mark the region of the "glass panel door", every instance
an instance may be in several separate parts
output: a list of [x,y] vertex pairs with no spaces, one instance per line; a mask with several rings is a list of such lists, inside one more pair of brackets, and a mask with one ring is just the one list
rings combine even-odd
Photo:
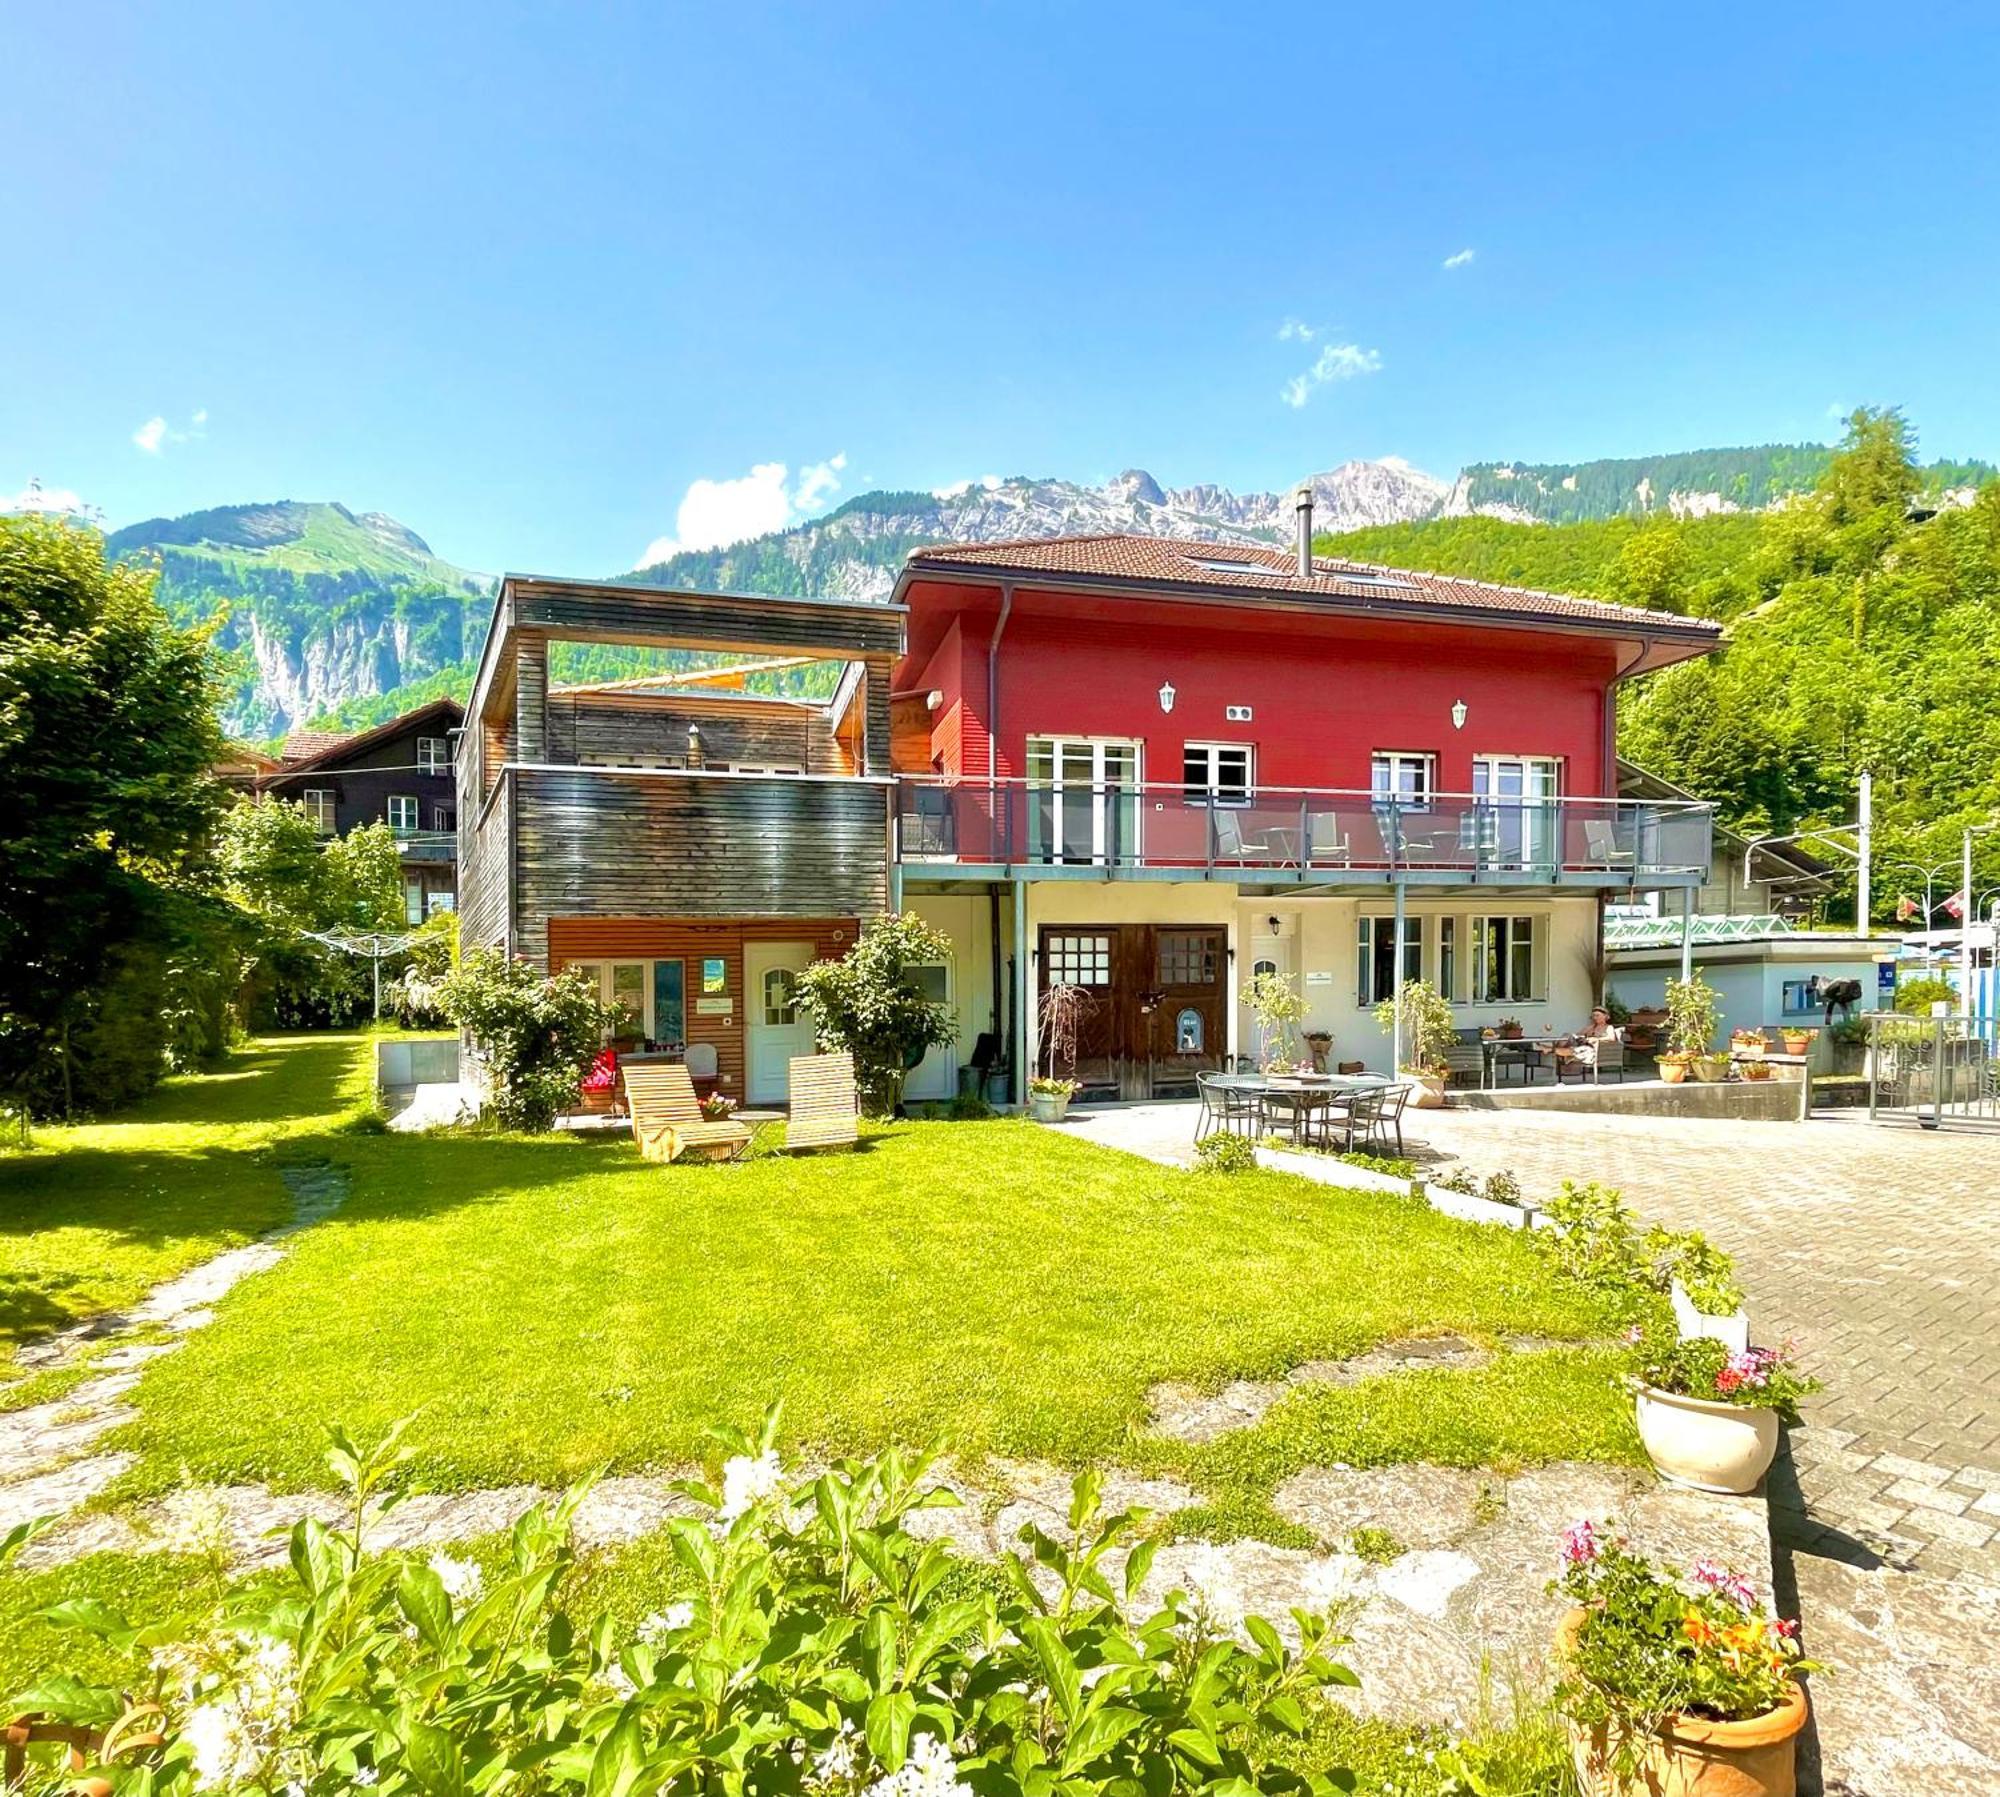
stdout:
[[1084,738],[1043,737],[1029,739],[1027,757],[1031,858],[1061,864],[1098,864],[1135,859],[1138,851],[1138,749],[1136,743]]
[[1479,756],[1474,761],[1474,795],[1480,802],[1480,862],[1485,867],[1520,870],[1552,869],[1556,860],[1560,763],[1552,758],[1513,756]]

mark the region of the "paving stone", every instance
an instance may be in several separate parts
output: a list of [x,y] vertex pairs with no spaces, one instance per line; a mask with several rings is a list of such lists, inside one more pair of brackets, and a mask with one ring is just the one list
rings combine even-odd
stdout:
[[1887,1500],[1956,1516],[1972,1502],[1969,1494],[1900,1478],[1887,1488]]
[[1407,1548],[1431,1548],[1457,1540],[1472,1528],[1482,1493],[1501,1483],[1490,1476],[1459,1469],[1416,1464],[1366,1469],[1309,1468],[1286,1481],[1274,1494],[1273,1505],[1279,1515],[1312,1530],[1324,1546],[1335,1546],[1362,1526],[1385,1529]]

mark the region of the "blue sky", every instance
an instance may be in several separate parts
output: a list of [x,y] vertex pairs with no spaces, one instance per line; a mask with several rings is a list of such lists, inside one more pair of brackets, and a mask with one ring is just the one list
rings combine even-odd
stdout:
[[993,472],[1102,478],[1136,464],[1166,480],[1269,488],[1348,458],[1398,455],[1444,475],[1474,458],[1562,459],[1830,435],[1830,414],[1858,403],[1902,403],[1931,454],[2000,455],[2000,161],[1990,148],[2000,43],[1989,9],[1930,7],[1917,25],[1866,7],[1285,7],[593,5],[43,6],[5,0],[9,95],[0,123],[9,199],[0,263],[0,502],[37,477],[123,521],[255,498],[331,498],[396,514],[461,564],[597,574],[629,566],[657,539],[692,542],[811,511],[873,486],[932,487]]

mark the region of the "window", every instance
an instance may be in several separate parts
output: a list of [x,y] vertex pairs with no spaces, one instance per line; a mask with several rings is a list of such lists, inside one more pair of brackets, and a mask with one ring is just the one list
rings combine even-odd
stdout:
[[1536,962],[1535,920],[1532,916],[1485,916],[1473,919],[1473,997],[1474,1002],[1539,1002]]
[[433,828],[440,833],[456,833],[456,813],[453,807],[436,807],[433,814]]
[[1191,803],[1249,804],[1253,790],[1253,750],[1249,744],[1189,743],[1184,746],[1183,775],[1185,795]]
[[1392,800],[1405,804],[1428,805],[1435,794],[1435,756],[1428,753],[1393,751],[1376,751],[1371,759],[1371,793],[1377,800]]
[[[1362,916],[1359,925],[1359,958],[1358,1003],[1367,1006],[1394,998],[1397,985],[1394,962],[1395,919],[1391,916]],[[1406,916],[1404,926],[1404,962],[1402,980],[1406,981],[1422,978],[1425,918]]]
[[798,777],[803,771],[797,764],[749,764],[740,762],[731,764],[728,770],[743,775]]
[[1214,985],[1218,974],[1218,946],[1215,936],[1207,932],[1164,931],[1158,936],[1157,959],[1157,984],[1167,987]]
[[797,975],[793,969],[773,968],[764,975],[762,996],[763,1022],[766,1027],[788,1027],[795,1023],[797,1016],[795,992]]
[[1551,758],[1508,755],[1479,755],[1473,762],[1473,791],[1487,817],[1484,847],[1488,864],[1518,869],[1553,864],[1559,845],[1558,814],[1561,762]]
[[406,795],[391,795],[386,802],[387,818],[393,833],[399,836],[415,834],[419,828],[420,805],[417,797]]
[[1046,976],[1048,985],[1109,986],[1111,979],[1111,938],[1107,935],[1055,935],[1046,940]]
[[654,1040],[678,1047],[683,1044],[685,1035],[684,965],[679,958],[653,962]]
[[636,1036],[643,1038],[645,1034],[646,969],[644,963],[622,963],[612,966],[610,1001],[620,1014],[614,1029],[615,1034],[622,1037]]
[[435,737],[418,737],[416,744],[416,760],[419,771],[428,774],[440,774],[448,771],[450,766],[449,740],[445,738]]
[[335,829],[335,793],[330,789],[307,789],[300,794],[299,802],[319,833],[331,835]]
[[1253,979],[1259,979],[1268,976],[1274,977],[1279,973],[1278,962],[1269,958],[1260,958],[1253,963],[1252,972]]
[[1026,743],[1031,858],[1052,863],[1104,863],[1135,858],[1139,849],[1139,818],[1136,788],[1139,778],[1138,744],[1128,740],[1069,737],[1030,737]]
[[404,883],[405,915],[407,922],[414,925],[422,922],[426,914],[424,889],[421,875],[408,875]]
[[702,979],[701,990],[704,995],[720,995],[728,991],[726,958],[717,956],[704,958],[702,965]]
[[1439,920],[1437,988],[1446,1001],[1457,1001],[1457,917],[1446,916]]

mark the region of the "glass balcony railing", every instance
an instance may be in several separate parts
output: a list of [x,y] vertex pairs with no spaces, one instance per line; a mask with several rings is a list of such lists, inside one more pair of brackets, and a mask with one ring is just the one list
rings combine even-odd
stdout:
[[897,857],[906,866],[930,863],[1314,875],[1438,872],[1552,882],[1565,874],[1602,876],[1608,881],[1706,877],[1710,867],[1712,810],[1700,803],[1438,794],[1421,802],[1339,790],[1262,791],[1240,801],[1189,795],[1181,786],[1081,786],[1008,780],[956,782],[905,777],[896,788]]

